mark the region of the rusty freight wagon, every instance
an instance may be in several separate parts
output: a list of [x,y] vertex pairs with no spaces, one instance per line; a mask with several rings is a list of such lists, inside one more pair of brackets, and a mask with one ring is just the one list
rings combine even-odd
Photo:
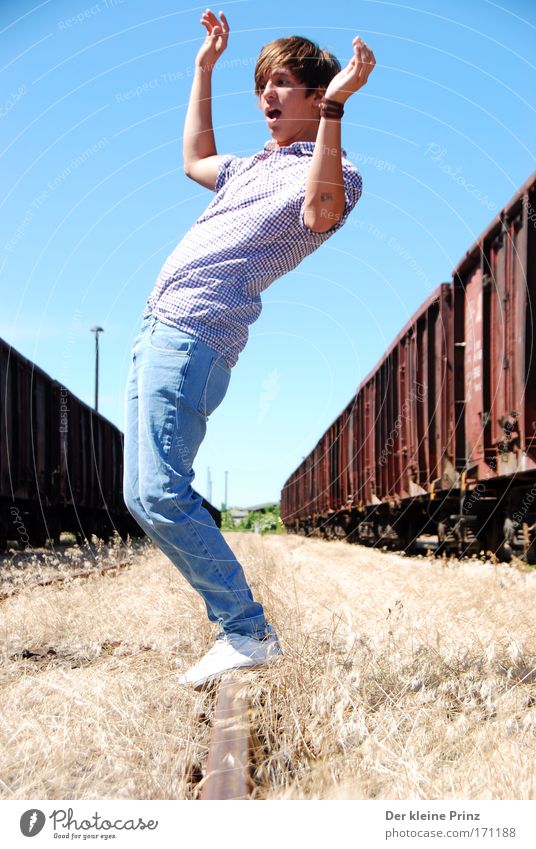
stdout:
[[453,272],[453,282],[441,284],[407,323],[372,372],[361,383],[354,397],[285,484],[281,496],[281,516],[289,531],[316,533],[412,550],[420,534],[437,534],[440,549],[492,550],[507,560],[513,548],[534,559],[536,487],[536,360],[534,354],[534,309],[536,304],[535,251],[535,176],[530,178],[472,246]]
[[462,477],[459,515],[448,517],[443,533],[447,542],[454,533],[466,545],[476,536],[485,548],[504,551],[508,557],[512,548],[527,551],[530,560],[534,559],[534,536],[536,517],[536,354],[535,341],[536,297],[536,179],[533,174],[465,255],[453,272],[454,394],[456,430],[455,435],[456,464]]
[[[6,343],[0,339],[0,550],[4,550],[9,539],[23,546],[42,546],[48,538],[58,543],[62,531],[72,532],[80,540],[94,535],[107,540],[116,529],[121,536],[144,536],[142,531],[126,509],[122,493],[123,461],[122,433],[119,429]],[[221,525],[221,513],[207,502],[203,503]]]
[[[439,483],[453,483],[453,422],[444,419],[439,399],[452,391],[452,368],[448,356],[451,321],[451,287],[444,283],[429,298],[405,326],[374,369],[361,383],[354,397],[320,440],[313,454],[306,458],[285,485],[282,495],[281,517],[288,528],[307,533],[317,530],[327,537],[343,536],[370,542],[389,541],[409,547],[414,535],[412,528],[427,517],[425,494]],[[303,477],[309,477],[309,499],[303,502],[299,497]]]

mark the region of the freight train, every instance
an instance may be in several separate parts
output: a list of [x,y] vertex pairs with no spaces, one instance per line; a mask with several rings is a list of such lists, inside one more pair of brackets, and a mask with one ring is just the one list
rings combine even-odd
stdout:
[[452,280],[439,286],[407,323],[376,366],[359,385],[355,395],[286,482],[281,493],[281,517],[288,531],[333,537],[413,552],[422,536],[436,537],[437,550],[466,554],[491,551],[501,560],[508,561],[515,552],[534,564],[536,557],[536,360],[535,338],[536,294],[536,174],[532,175],[471,247],[453,271]]
[[[117,427],[68,391],[65,387],[0,339],[0,551],[5,550],[8,541],[17,541],[20,547],[40,547],[50,540],[58,544],[61,532],[71,532],[80,542],[94,535],[107,541],[116,530],[121,536],[143,536],[143,532],[127,510],[122,497],[123,455],[122,433]],[[204,505],[221,527],[221,512],[204,500]]]

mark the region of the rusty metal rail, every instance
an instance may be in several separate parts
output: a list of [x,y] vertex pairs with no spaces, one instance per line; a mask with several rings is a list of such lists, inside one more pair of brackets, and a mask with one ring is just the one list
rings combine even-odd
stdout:
[[49,586],[72,579],[87,578],[94,576],[101,576],[108,572],[117,571],[124,569],[133,564],[129,563],[119,564],[70,573],[64,573],[60,575],[26,584],[20,587],[16,587],[13,591],[8,593],[0,592],[0,602],[17,595],[24,590],[29,588]]
[[206,772],[202,781],[200,800],[231,800],[248,799],[254,786],[251,774],[252,759],[251,704],[245,691],[246,683],[226,674],[220,681],[211,736]]
[[[247,692],[247,682],[239,678],[233,673],[229,673],[221,678],[218,688],[205,774],[199,785],[201,800],[244,800],[249,798],[255,785],[251,775],[253,763],[253,734],[251,726],[251,702]],[[113,571],[119,571],[133,564],[127,563],[64,574],[18,587],[11,593],[0,593],[0,601],[18,595],[23,589],[59,584],[70,579],[88,578],[92,576],[100,576]],[[46,653],[38,649],[26,650],[25,657],[44,656]]]

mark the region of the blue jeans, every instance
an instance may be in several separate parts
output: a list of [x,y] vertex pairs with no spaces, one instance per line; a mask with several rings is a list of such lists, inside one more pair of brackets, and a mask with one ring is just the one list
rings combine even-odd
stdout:
[[221,633],[236,633],[261,638],[265,636],[267,627],[262,606],[254,600],[241,566],[212,518],[191,486],[194,476],[192,464],[205,434],[207,419],[223,400],[230,380],[230,369],[225,359],[197,338],[150,316],[143,321],[141,330],[134,343],[126,397],[124,465],[124,498],[128,509],[145,532],[170,559],[205,602],[209,619],[220,624]]

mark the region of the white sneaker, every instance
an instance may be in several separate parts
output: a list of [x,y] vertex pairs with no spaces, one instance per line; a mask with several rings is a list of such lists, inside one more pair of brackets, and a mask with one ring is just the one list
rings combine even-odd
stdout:
[[228,670],[245,667],[254,667],[262,665],[282,654],[276,633],[272,626],[268,626],[269,636],[261,640],[246,636],[232,633],[216,640],[214,646],[192,667],[178,679],[180,684],[188,684],[196,688],[218,677]]

